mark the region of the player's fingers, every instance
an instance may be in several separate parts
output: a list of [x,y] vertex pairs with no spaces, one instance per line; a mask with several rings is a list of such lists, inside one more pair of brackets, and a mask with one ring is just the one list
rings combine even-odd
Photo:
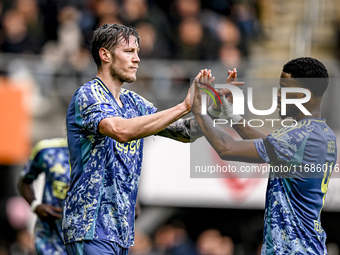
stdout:
[[199,80],[201,86],[205,81],[204,78],[205,80],[205,75],[206,75],[204,71],[203,73]]
[[230,83],[233,79],[234,75],[234,72],[230,71],[232,72],[228,73],[228,77],[226,79],[226,83]]
[[62,216],[60,213],[56,212],[51,208],[46,208],[46,212],[51,216],[55,217],[56,218],[60,218],[61,220]]
[[199,78],[202,77],[202,70],[200,70],[196,76],[195,78]]
[[209,85],[209,81],[212,75],[211,74],[211,70],[209,70],[211,69],[207,70],[207,74],[205,78],[205,83]]
[[243,82],[230,82],[229,84],[236,86],[240,86],[246,84]]
[[55,212],[61,212],[62,210],[62,208],[58,207],[51,206],[50,208]]
[[[195,81],[195,87],[199,88],[202,87],[202,80],[201,82],[202,78],[201,76],[200,78],[196,78]],[[196,89],[195,92],[199,93]]]
[[61,219],[62,219],[62,214],[58,213],[52,213],[51,215],[56,218]]

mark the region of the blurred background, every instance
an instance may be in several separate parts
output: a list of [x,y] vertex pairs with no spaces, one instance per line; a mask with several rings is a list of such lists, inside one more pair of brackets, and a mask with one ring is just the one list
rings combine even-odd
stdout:
[[[310,56],[320,59],[327,66],[332,81],[323,104],[323,116],[334,131],[340,130],[340,119],[338,115],[340,89],[338,85],[340,52],[340,0],[334,0],[179,0],[0,0],[0,7],[0,142],[0,254],[34,254],[32,242],[35,217],[24,200],[19,197],[16,185],[18,178],[34,144],[41,139],[65,136],[65,117],[69,101],[77,88],[96,75],[96,67],[89,52],[89,43],[92,31],[103,23],[120,23],[133,26],[137,29],[141,38],[140,53],[141,61],[136,82],[124,86],[135,91],[153,103],[161,111],[182,101],[193,77],[203,68],[211,68],[217,82],[223,83],[228,69],[237,68],[240,79],[273,79],[276,87],[283,65],[293,57]],[[223,178],[197,179],[190,178],[190,145],[177,143],[158,137],[150,137],[146,141],[139,196],[140,209],[136,224],[136,245],[128,254],[149,255],[178,255],[203,254],[207,255],[258,254],[262,238],[266,178],[238,178],[234,175]],[[330,255],[339,254],[340,201],[337,197],[340,186],[337,177],[330,181],[329,193],[322,216],[323,227],[328,235],[327,243]],[[261,91],[266,88],[258,86],[256,102],[262,102]],[[38,180],[35,186],[41,192],[43,180]]]

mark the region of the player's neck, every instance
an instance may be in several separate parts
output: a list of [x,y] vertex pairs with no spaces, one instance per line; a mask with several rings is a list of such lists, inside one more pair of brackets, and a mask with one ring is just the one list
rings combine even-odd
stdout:
[[120,100],[120,92],[123,84],[124,83],[120,81],[112,78],[112,77],[109,73],[100,71],[98,71],[96,77],[100,78],[104,83],[105,85],[110,91],[113,96],[116,100],[118,103]]
[[304,115],[303,113],[299,113],[301,114],[295,118],[297,120],[295,121],[300,121],[300,120],[313,118],[317,119],[321,119],[321,111],[320,107],[318,108],[308,109],[308,111],[312,114],[310,115]]
[[297,116],[296,120],[298,121],[304,119],[313,118],[320,119],[321,117],[321,102],[322,98],[320,97],[316,97],[312,96],[312,98],[304,105],[311,115],[306,115],[301,112],[300,112],[299,116]]

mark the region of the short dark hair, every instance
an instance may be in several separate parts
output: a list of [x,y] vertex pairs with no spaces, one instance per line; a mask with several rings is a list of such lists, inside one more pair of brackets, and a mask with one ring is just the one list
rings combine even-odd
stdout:
[[93,33],[91,41],[91,49],[92,55],[97,67],[101,67],[101,60],[99,54],[99,49],[102,47],[112,52],[113,52],[118,43],[122,41],[129,42],[129,36],[135,36],[138,44],[140,43],[140,38],[137,32],[134,28],[127,26],[119,24],[103,24],[102,26],[96,29]]
[[[328,87],[329,79],[328,73],[326,67],[318,60],[313,58],[307,57],[302,57],[291,60],[283,66],[283,72],[291,74],[291,77],[301,82],[303,86],[309,89],[316,96],[322,96]],[[318,79],[309,79],[311,78],[320,78]]]

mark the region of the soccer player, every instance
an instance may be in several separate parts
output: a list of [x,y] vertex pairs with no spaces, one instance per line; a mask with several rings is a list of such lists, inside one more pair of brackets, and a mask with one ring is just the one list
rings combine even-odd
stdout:
[[71,182],[63,213],[63,224],[64,238],[68,254],[127,254],[130,246],[134,244],[134,219],[136,199],[142,160],[143,138],[155,134],[186,142],[202,135],[194,118],[189,118],[184,120],[180,118],[190,112],[190,94],[188,93],[184,101],[172,108],[160,112],[149,102],[134,92],[121,88],[124,82],[132,82],[136,80],[136,74],[140,60],[138,55],[140,38],[136,31],[132,28],[116,24],[105,24],[95,30],[91,42],[91,49],[94,60],[97,66],[97,76],[79,88],[74,94],[69,106],[67,116],[67,135],[70,154],[71,172]]
[[[69,185],[70,179],[69,156],[66,138],[55,138],[53,139],[46,139],[39,142],[34,147],[30,158],[23,170],[18,183],[18,188],[20,193],[31,206],[33,212],[38,216],[35,228],[35,245],[37,254],[42,255],[67,254],[63,241],[62,226],[62,210]],[[45,182],[42,201],[41,204],[36,198],[32,183],[43,173],[45,174]]]
[[[326,238],[325,232],[321,226],[321,211],[323,207],[331,173],[336,163],[337,157],[336,137],[325,121],[321,116],[320,106],[322,97],[328,85],[328,73],[324,65],[318,60],[311,58],[296,58],[284,65],[280,79],[280,88],[277,95],[281,118],[291,117],[297,121],[297,125],[281,128],[266,136],[247,125],[240,124],[233,126],[241,135],[244,140],[235,140],[225,131],[218,126],[214,127],[212,119],[205,115],[201,115],[201,89],[196,89],[192,109],[198,123],[204,135],[222,159],[227,160],[259,163],[270,163],[272,167],[279,166],[295,166],[296,171],[291,171],[286,174],[274,171],[269,174],[266,196],[263,244],[261,254],[327,254],[325,242]],[[282,117],[281,100],[282,88],[305,88],[311,92],[311,99],[303,105],[312,115],[306,115],[294,105],[287,105],[287,115]],[[215,79],[204,74],[200,79],[196,79],[196,87],[203,86],[198,82],[211,84]],[[239,116],[234,116],[225,110],[231,105],[222,104],[222,110],[227,116],[243,123],[243,119]],[[297,99],[305,97],[304,93],[287,93],[287,97]],[[321,167],[325,166],[322,171],[315,171]]]

